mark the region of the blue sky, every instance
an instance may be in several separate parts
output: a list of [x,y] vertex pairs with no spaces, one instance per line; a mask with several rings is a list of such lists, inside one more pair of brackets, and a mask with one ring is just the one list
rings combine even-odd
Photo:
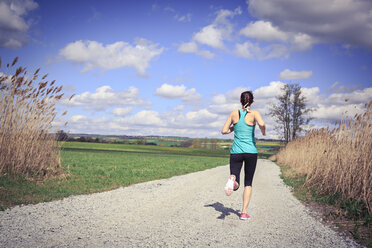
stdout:
[[[0,55],[3,62],[11,62],[15,56],[19,56],[19,65],[26,66],[30,72],[40,67],[42,74],[49,73],[49,80],[56,79],[58,84],[63,85],[66,95],[76,94],[71,101],[63,100],[58,108],[68,110],[68,114],[54,123],[56,127],[74,133],[122,134],[133,135],[175,135],[193,137],[222,137],[220,131],[229,113],[239,107],[239,97],[241,92],[248,89],[253,91],[255,98],[252,108],[260,111],[268,126],[268,138],[276,138],[273,119],[267,116],[269,105],[275,101],[275,97],[284,83],[299,83],[308,101],[308,106],[317,109],[312,114],[315,119],[311,127],[326,125],[342,118],[343,113],[353,114],[363,111],[364,104],[372,99],[372,2],[360,0],[304,1],[283,0],[247,1],[230,0],[182,1],[70,1],[0,0]],[[68,126],[62,126],[67,120]],[[233,138],[230,134],[224,138]]]

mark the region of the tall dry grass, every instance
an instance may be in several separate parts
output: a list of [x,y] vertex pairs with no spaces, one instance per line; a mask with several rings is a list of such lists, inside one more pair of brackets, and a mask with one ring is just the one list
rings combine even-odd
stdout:
[[367,206],[369,212],[372,213],[372,127],[371,119],[372,111],[371,109],[372,101],[368,103],[364,113],[356,115],[351,119],[346,119],[337,124],[337,128],[333,129],[324,128],[310,131],[305,137],[299,138],[287,144],[287,146],[278,153],[276,157],[280,164],[289,166],[299,173],[307,175],[306,180],[306,184],[315,188],[321,193],[327,192],[332,193],[340,193],[345,197],[363,201]]
[[[0,174],[21,174],[27,177],[38,178],[43,178],[60,174],[62,170],[59,153],[60,148],[52,132],[52,123],[55,119],[57,115],[55,104],[62,98],[62,86],[58,87],[54,85],[55,81],[49,82],[45,80],[48,75],[44,75],[38,83],[36,81],[39,76],[38,74],[40,69],[36,70],[34,74],[28,75],[26,69],[21,67],[14,69],[18,58],[15,58],[11,65],[7,64],[5,71],[0,76]],[[1,58],[0,60],[0,69],[1,67]]]

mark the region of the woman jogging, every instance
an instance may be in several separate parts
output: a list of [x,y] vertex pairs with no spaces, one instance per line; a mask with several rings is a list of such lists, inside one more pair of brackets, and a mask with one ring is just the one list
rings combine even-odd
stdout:
[[254,132],[256,123],[258,124],[263,135],[266,135],[266,126],[259,112],[254,110],[250,110],[250,107],[253,102],[253,95],[251,91],[246,91],[241,94],[240,101],[242,105],[242,109],[234,110],[232,111],[222,129],[222,134],[228,134],[234,131],[234,139],[230,153],[230,175],[225,187],[225,193],[229,196],[240,187],[240,172],[244,161],[244,181],[243,206],[240,218],[242,220],[247,220],[251,218],[247,213],[247,208],[250,200],[252,189],[252,183],[257,161],[257,152]]

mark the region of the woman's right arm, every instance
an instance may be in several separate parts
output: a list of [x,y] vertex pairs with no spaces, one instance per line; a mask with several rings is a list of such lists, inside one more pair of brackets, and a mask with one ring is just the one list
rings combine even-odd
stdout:
[[222,129],[221,133],[224,134],[228,134],[234,131],[234,127],[230,125],[232,125],[233,124],[232,117],[233,112],[232,111],[225,123]]
[[258,124],[261,131],[264,136],[266,135],[266,126],[259,112],[257,111],[255,111],[255,119]]

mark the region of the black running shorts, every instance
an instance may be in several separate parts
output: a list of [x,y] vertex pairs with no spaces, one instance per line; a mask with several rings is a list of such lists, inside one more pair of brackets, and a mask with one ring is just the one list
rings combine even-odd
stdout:
[[252,186],[252,182],[254,174],[256,168],[257,158],[257,153],[240,153],[238,154],[230,154],[230,175],[235,175],[236,179],[236,181],[240,186],[240,174],[243,163],[244,161],[244,175],[245,173],[244,181],[244,185],[247,186]]

